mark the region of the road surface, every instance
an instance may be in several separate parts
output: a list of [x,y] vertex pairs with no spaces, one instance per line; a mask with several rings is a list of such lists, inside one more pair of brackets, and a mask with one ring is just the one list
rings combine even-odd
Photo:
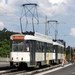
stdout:
[[68,64],[63,67],[61,67],[63,66],[56,68],[46,71],[40,73],[34,74],[37,75],[75,75],[75,64],[69,63],[71,64]]

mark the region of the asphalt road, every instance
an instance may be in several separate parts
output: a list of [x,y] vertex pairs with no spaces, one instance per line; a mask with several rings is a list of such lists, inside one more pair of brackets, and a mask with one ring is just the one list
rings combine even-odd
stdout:
[[44,75],[75,75],[75,64],[69,66],[56,71],[46,74]]
[[52,69],[48,71],[43,71],[45,72],[34,74],[37,75],[75,75],[75,64],[68,64],[63,67],[60,66],[60,67]]
[[10,66],[9,62],[0,62],[0,67]]
[[44,75],[75,75],[75,64],[69,66],[56,71],[46,74]]

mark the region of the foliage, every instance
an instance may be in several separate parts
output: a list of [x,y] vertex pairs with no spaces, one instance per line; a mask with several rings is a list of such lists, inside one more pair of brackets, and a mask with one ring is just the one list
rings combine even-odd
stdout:
[[16,34],[13,32],[9,31],[5,28],[1,31],[0,32],[0,56],[2,57],[6,57],[8,55],[9,57],[10,53],[9,55],[10,49],[10,37],[12,34]]
[[72,59],[75,52],[73,51],[75,51],[72,47],[68,46],[66,49],[66,59],[68,60]]
[[70,54],[67,54],[66,58],[69,62],[70,58]]
[[4,40],[0,42],[0,56],[3,57],[7,57],[5,56],[9,55],[10,48],[9,43],[10,42],[6,39],[4,39]]

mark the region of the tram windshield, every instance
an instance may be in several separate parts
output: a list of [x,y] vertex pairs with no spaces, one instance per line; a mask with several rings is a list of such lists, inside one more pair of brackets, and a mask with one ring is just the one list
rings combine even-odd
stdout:
[[24,51],[28,52],[29,50],[30,41],[26,40],[27,41],[22,40],[18,41],[19,40],[12,40],[11,45],[11,51],[14,52],[26,52]]
[[24,41],[12,41],[12,51],[15,52],[17,51],[20,52],[24,51]]

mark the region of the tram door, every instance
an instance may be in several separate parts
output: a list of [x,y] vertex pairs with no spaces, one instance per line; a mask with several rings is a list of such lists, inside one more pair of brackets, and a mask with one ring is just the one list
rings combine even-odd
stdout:
[[30,41],[30,65],[35,65],[35,41]]

